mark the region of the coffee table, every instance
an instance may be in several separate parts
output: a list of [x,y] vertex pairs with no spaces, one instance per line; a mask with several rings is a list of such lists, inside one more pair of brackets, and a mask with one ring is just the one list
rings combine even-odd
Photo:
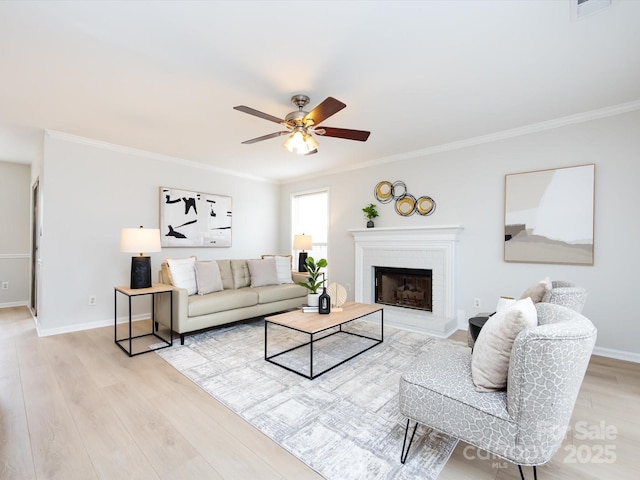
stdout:
[[[333,311],[329,314],[305,313],[300,310],[293,311],[271,316],[265,318],[265,360],[288,370],[309,379],[313,379],[339,366],[379,344],[383,342],[384,311],[382,305],[374,305],[351,302],[343,304],[342,311]],[[359,337],[370,340],[369,345],[319,372],[314,372],[314,348],[319,348],[322,353],[322,344],[335,335]],[[268,330],[274,326],[278,326],[304,333],[308,336],[308,341],[271,355],[268,354],[269,341]],[[379,338],[377,338],[346,330],[345,326],[352,321],[371,315],[380,311],[380,331]],[[308,374],[291,367],[279,361],[284,354],[309,346],[309,365]]]

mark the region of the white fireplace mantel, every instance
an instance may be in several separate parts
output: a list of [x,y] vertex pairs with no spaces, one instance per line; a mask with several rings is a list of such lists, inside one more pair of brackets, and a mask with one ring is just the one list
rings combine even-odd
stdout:
[[353,235],[355,244],[355,301],[365,303],[374,303],[373,267],[423,268],[432,270],[432,298],[433,312],[428,312],[385,305],[385,322],[400,327],[446,337],[456,328],[456,258],[457,244],[463,228],[457,225],[439,226],[399,227],[354,229],[348,231]]

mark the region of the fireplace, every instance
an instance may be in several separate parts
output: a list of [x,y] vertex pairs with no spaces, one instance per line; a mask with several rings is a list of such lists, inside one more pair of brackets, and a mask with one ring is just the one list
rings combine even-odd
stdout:
[[379,267],[374,267],[375,277],[375,303],[399,307],[409,308],[427,311],[432,311],[432,270],[427,269],[385,267]]
[[[457,310],[456,291],[456,253],[458,241],[463,229],[457,225],[452,226],[384,227],[349,230],[354,237],[355,249],[355,301],[365,303],[376,303],[378,295],[375,290],[375,267],[387,267],[407,270],[420,269],[431,271],[431,294],[430,305],[428,309],[399,306],[390,301],[384,305],[385,325],[446,337],[456,330],[458,325],[464,322],[464,315]],[[418,294],[407,303],[418,302]],[[404,286],[404,282],[392,290],[396,290]],[[406,290],[411,291],[409,285]]]

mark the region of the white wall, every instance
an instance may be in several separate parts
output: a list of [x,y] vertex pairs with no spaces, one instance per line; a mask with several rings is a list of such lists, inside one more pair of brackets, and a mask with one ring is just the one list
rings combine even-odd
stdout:
[[[620,115],[483,144],[284,185],[281,191],[281,250],[287,247],[290,234],[288,204],[290,193],[320,187],[330,186],[330,234],[329,253],[332,281],[354,285],[354,246],[348,229],[365,227],[365,221],[360,208],[374,201],[373,190],[377,182],[403,180],[413,196],[429,195],[436,200],[437,208],[434,215],[403,217],[396,214],[392,204],[378,204],[380,216],[375,221],[377,227],[460,224],[464,229],[459,251],[457,308],[464,310],[463,319],[475,313],[473,298],[481,298],[481,310],[492,311],[500,295],[518,296],[531,284],[546,276],[574,282],[589,289],[589,296],[584,312],[599,329],[597,347],[600,353],[640,361],[640,312],[636,306],[636,280],[640,267],[640,257],[636,243],[640,235],[637,208],[640,203],[640,111]],[[504,263],[503,258],[504,174],[588,163],[596,163],[595,240],[595,265],[580,266]],[[322,152],[315,161],[321,161]]]
[[[113,286],[129,284],[131,255],[119,252],[120,228],[140,226],[159,228],[159,187],[164,186],[232,196],[233,209],[231,248],[165,248],[161,253],[151,254],[155,279],[163,257],[182,257],[193,255],[203,259],[226,258],[255,258],[264,253],[276,253],[278,229],[277,213],[279,209],[278,185],[229,175],[201,168],[192,163],[173,161],[161,156],[98,143],[48,131],[45,135],[43,168],[40,173],[41,180],[43,217],[41,248],[41,281],[38,321],[40,334],[52,334],[107,324],[113,321],[114,298]],[[149,311],[148,302],[142,302],[134,314]],[[124,296],[119,301],[119,316],[126,314]],[[97,295],[97,306],[88,306],[89,295]]]
[[0,235],[0,285],[4,282],[8,282],[9,288],[5,290],[0,289],[0,307],[27,305],[29,292],[30,246],[30,201],[31,197],[30,182],[30,166],[22,164],[5,162],[0,161],[0,227],[3,231]]

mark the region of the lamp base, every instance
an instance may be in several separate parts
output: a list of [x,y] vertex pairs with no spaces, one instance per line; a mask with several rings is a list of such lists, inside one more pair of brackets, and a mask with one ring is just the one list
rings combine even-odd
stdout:
[[299,255],[299,260],[298,271],[301,272],[307,272],[306,261],[308,254],[307,252],[300,252]]
[[152,286],[151,277],[151,258],[148,256],[133,256],[131,264],[131,269],[130,288],[133,289],[149,288]]

